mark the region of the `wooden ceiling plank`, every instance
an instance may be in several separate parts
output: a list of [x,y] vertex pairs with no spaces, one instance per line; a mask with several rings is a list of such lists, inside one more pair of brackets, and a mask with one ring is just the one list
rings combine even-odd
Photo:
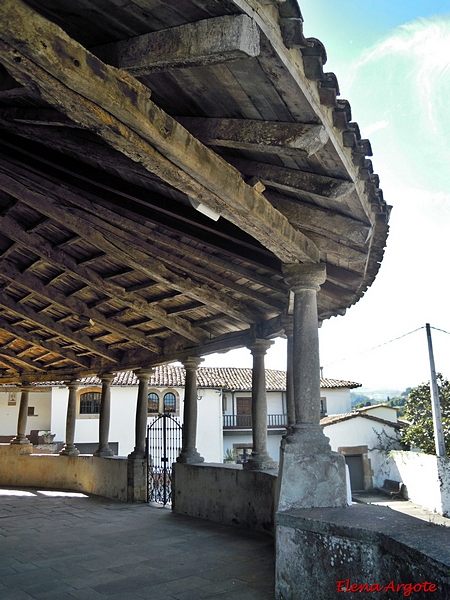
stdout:
[[[318,262],[320,252],[309,239],[291,226],[288,220],[280,213],[258,192],[245,184],[239,172],[200,142],[172,118],[149,99],[149,89],[122,70],[107,66],[64,33],[58,26],[48,21],[18,0],[5,0],[0,5],[0,57],[7,69],[19,83],[37,90],[43,99],[86,128],[94,131],[112,146],[174,187],[218,213],[254,237],[284,262]],[[42,39],[46,39],[46,48],[42,44]]]
[[204,20],[146,34],[122,41],[94,48],[90,50],[105,63],[124,69],[136,76],[144,76],[151,73],[226,62],[249,56],[253,57],[258,55],[260,50],[260,42],[259,30],[252,19],[245,15],[228,15]]
[[85,302],[71,297],[61,293],[56,288],[43,284],[39,278],[30,274],[21,274],[18,268],[9,261],[0,261],[0,274],[44,299],[66,310],[71,309],[75,315],[82,315],[111,332],[118,333],[127,337],[148,350],[156,353],[160,353],[161,347],[158,343],[146,340],[145,335],[135,331],[129,331],[128,327],[114,319],[108,318],[98,311],[87,306]]
[[50,317],[42,313],[38,313],[27,305],[20,305],[10,296],[4,292],[0,292],[0,306],[30,322],[31,322],[60,337],[69,341],[111,362],[115,363],[119,363],[119,357],[111,352],[102,344],[94,344],[88,336],[81,334],[77,336],[67,327],[61,324],[57,323]]
[[[16,355],[16,353],[8,349],[2,348],[0,350],[0,356],[9,359],[12,364],[16,363],[23,368],[31,369],[38,372],[45,372],[45,368],[42,367],[35,364],[35,362],[24,357],[20,357]],[[4,358],[1,359],[4,360]]]
[[323,126],[298,123],[244,119],[185,117],[178,117],[177,120],[193,135],[208,146],[224,147],[253,152],[262,152],[284,156],[313,155],[323,147],[328,140],[328,135]]
[[[98,273],[91,269],[78,264],[71,256],[60,250],[51,246],[46,239],[37,234],[27,234],[15,220],[3,215],[0,220],[5,234],[27,248],[47,262],[80,280],[97,290],[132,307],[136,312],[157,322],[171,330],[175,330],[189,339],[189,330],[190,326],[188,321],[174,317],[168,317],[165,311],[159,307],[150,305],[140,296],[132,292],[128,292],[122,287],[112,282],[104,281]],[[198,334],[194,334],[195,339],[199,338]]]
[[[71,192],[66,188],[61,198],[60,188],[45,181],[45,189],[41,192],[36,188],[43,180],[24,171],[15,164],[13,171],[7,168],[6,161],[0,166],[2,185],[3,189],[26,204],[73,231],[110,256],[155,280],[193,298],[228,314],[241,321],[251,324],[261,319],[256,310],[251,310],[241,302],[220,296],[217,291],[206,284],[199,286],[189,277],[180,277],[135,245],[135,236],[116,230],[112,238],[87,222],[86,213],[72,207],[61,208],[61,203],[66,201]],[[195,332],[188,321],[184,320],[184,325],[179,332],[186,337],[194,336],[193,341],[198,341],[206,335],[200,329]],[[82,199],[78,197],[73,199],[74,206]],[[123,239],[119,240],[118,233]]]

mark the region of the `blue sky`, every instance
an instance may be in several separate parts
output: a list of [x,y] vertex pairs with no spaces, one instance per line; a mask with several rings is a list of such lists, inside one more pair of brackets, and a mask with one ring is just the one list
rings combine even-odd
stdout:
[[[364,297],[342,317],[333,318],[325,322],[320,331],[321,360],[325,376],[356,381],[368,388],[390,388],[401,390],[429,380],[429,366],[424,325],[428,322],[435,328],[432,332],[437,370],[450,378],[450,335],[442,331],[450,332],[450,109],[450,0],[408,0],[366,2],[347,0],[300,0],[305,36],[319,38],[327,49],[328,60],[324,70],[335,72],[339,82],[341,97],[350,101],[353,120],[359,124],[363,137],[369,138],[372,146],[374,171],[378,173],[386,201],[393,206],[388,244],[378,277]],[[244,350],[206,359],[206,365],[252,366],[249,353]],[[268,354],[267,367],[285,369],[285,343],[279,340]]]

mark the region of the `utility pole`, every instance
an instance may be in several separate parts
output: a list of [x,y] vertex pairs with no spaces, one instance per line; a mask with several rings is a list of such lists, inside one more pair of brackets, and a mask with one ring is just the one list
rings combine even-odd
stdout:
[[432,406],[432,410],[436,455],[439,457],[446,457],[446,452],[445,443],[442,426],[442,419],[438,388],[437,384],[433,350],[430,325],[427,322],[426,328],[428,344],[431,378],[430,384],[431,390]]

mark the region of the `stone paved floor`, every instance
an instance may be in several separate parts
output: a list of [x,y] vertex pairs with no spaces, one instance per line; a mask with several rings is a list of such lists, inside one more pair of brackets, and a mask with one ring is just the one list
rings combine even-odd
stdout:
[[272,600],[274,596],[274,550],[272,538],[267,536],[172,513],[167,509],[145,505],[130,505],[92,496],[39,491],[34,489],[14,490],[0,488],[0,600],[7,600],[103,600],[199,600],[203,599],[240,600]]

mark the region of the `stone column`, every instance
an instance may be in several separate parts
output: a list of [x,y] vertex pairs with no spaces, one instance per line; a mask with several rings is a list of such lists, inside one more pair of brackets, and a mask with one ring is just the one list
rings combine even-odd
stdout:
[[287,361],[286,384],[286,395],[288,427],[288,433],[296,423],[294,395],[294,369],[293,346],[293,333],[294,329],[293,322],[293,316],[291,315],[284,316],[282,321],[285,334],[287,338]]
[[94,452],[94,456],[103,457],[113,456],[114,453],[109,446],[109,433],[110,423],[111,401],[111,383],[114,378],[114,374],[109,374],[102,377],[102,390],[99,421],[99,444],[98,449]]
[[294,293],[294,321],[293,344],[295,423],[281,444],[278,509],[346,506],[347,502],[344,458],[333,452],[320,424],[320,371],[317,302],[317,293],[326,278],[325,264],[297,264],[285,265],[283,270],[286,282]]
[[66,436],[65,445],[59,453],[60,455],[73,456],[78,456],[79,452],[74,443],[75,436],[76,414],[76,394],[78,387],[77,382],[71,382],[68,387],[69,389],[69,393],[66,422]]
[[139,385],[136,411],[135,432],[135,446],[133,452],[128,456],[131,458],[144,458],[146,450],[145,446],[146,442],[146,438],[148,418],[148,385],[149,379],[154,369],[141,369],[138,374],[139,380]]
[[276,469],[276,464],[267,452],[267,404],[265,372],[264,357],[268,349],[273,342],[262,339],[257,339],[254,343],[248,346],[253,356],[252,383],[252,428],[253,446],[252,453],[248,461],[242,465],[245,469],[258,470]]
[[12,439],[10,443],[13,444],[28,445],[31,443],[26,436],[26,431],[28,412],[28,408],[29,392],[32,388],[23,386],[21,392],[21,397],[20,401],[18,418],[17,427],[17,435]]
[[177,459],[177,463],[194,464],[204,462],[204,458],[199,454],[196,448],[197,424],[197,404],[198,400],[197,385],[197,370],[203,359],[196,357],[190,357],[183,362],[186,373],[185,382],[184,410],[183,412],[183,435],[182,448],[180,455]]

